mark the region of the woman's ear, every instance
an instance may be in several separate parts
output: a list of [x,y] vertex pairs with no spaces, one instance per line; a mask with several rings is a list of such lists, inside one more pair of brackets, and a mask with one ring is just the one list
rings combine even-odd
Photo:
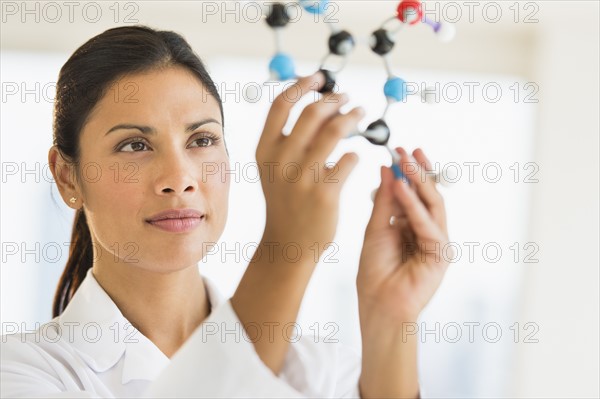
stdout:
[[74,209],[79,209],[83,203],[82,193],[77,182],[76,175],[75,164],[66,161],[56,146],[52,146],[49,151],[48,156],[48,161],[51,172],[60,192],[62,198],[68,206]]

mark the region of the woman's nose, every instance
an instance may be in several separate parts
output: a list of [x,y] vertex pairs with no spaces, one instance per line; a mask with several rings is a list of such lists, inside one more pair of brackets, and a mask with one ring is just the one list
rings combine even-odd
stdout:
[[186,192],[191,193],[195,192],[198,188],[198,183],[194,176],[192,163],[187,161],[183,155],[179,154],[175,155],[173,154],[158,160],[160,164],[155,182],[155,190],[157,195],[172,194],[182,194]]

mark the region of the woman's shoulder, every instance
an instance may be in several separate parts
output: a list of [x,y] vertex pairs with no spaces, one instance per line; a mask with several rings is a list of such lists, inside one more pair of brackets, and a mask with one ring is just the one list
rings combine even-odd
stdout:
[[14,330],[12,324],[7,327],[3,327],[10,332],[4,334],[0,336],[0,357],[1,361],[0,366],[4,366],[7,361],[11,361],[20,357],[21,353],[26,352],[34,353],[35,349],[31,348],[39,340],[37,337],[41,329],[41,327],[34,331],[26,333],[18,331],[18,327],[15,323]]
[[34,330],[28,330],[9,333],[2,335],[0,341],[1,352],[0,350],[1,367],[3,371],[8,367],[20,364],[26,364],[34,368],[53,369],[58,361],[78,357],[73,347],[75,328],[66,328],[75,326],[66,326],[60,322],[60,318],[56,317],[50,321],[43,324]]
[[13,353],[16,351],[35,351],[39,353],[43,352],[47,343],[56,343],[60,341],[62,336],[58,317],[41,325],[37,324],[38,327],[34,330],[21,330],[26,323],[22,323],[20,326],[16,323],[9,323],[4,326],[5,334],[0,336],[0,343],[2,350],[0,355],[2,360],[19,353]]
[[104,392],[102,383],[95,378],[96,374],[110,369],[122,358],[130,331],[123,329],[128,325],[112,301],[95,281],[89,272],[63,312],[58,316],[41,325],[34,330],[13,331],[1,336],[0,367],[2,378],[2,396],[47,396],[55,393],[80,392],[83,386],[93,392]]
[[61,357],[69,357],[69,348],[64,343],[57,328],[57,320],[55,319],[32,331],[17,332],[5,334],[0,337],[0,373],[2,377],[2,393],[11,395],[16,392],[20,392],[28,381],[36,381],[36,385],[41,388],[47,384],[45,392],[59,392],[63,386],[60,375],[70,372],[63,367],[59,367]]

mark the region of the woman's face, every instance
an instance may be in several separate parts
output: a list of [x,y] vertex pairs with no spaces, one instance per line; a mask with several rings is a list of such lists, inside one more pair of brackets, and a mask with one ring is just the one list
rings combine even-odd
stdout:
[[[157,71],[127,76],[115,83],[97,104],[84,127],[80,139],[81,156],[79,185],[83,195],[83,202],[95,247],[96,262],[124,262],[152,271],[167,272],[193,266],[203,258],[211,244],[217,241],[224,229],[228,208],[229,178],[225,172],[229,166],[225,145],[219,105],[192,73],[181,67],[172,67]],[[164,211],[191,209],[201,214],[200,218],[174,220],[150,223],[149,219]]]

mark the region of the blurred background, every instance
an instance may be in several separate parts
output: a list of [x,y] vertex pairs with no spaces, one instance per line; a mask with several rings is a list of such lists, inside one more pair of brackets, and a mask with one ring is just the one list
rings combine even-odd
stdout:
[[[457,34],[451,43],[441,43],[427,26],[420,24],[402,29],[390,58],[393,72],[415,88],[433,87],[431,104],[425,104],[417,94],[391,106],[386,118],[392,130],[391,145],[424,149],[437,168],[455,182],[450,188],[441,187],[447,205],[451,245],[456,254],[440,289],[422,315],[417,329],[420,339],[419,363],[424,392],[433,397],[599,397],[599,264],[598,260],[599,2],[592,1],[428,2],[423,5],[427,18],[455,23]],[[275,50],[273,34],[259,14],[262,2],[235,1],[2,2],[1,51],[2,94],[0,135],[2,174],[1,209],[2,258],[0,319],[3,333],[19,330],[32,330],[51,319],[52,296],[67,258],[73,212],[63,204],[47,167],[47,152],[52,143],[52,109],[58,72],[70,55],[89,38],[115,26],[140,24],[181,33],[205,62],[220,91],[225,106],[225,132],[233,169],[229,221],[217,247],[198,264],[203,274],[214,280],[226,295],[232,295],[264,228],[264,201],[253,163],[255,147],[272,99],[286,84],[266,85],[250,103],[241,96],[248,85],[257,87],[269,78],[268,63]],[[343,190],[338,234],[312,278],[298,319],[304,335],[318,334],[360,350],[355,281],[363,233],[371,211],[371,192],[379,183],[379,166],[390,164],[389,153],[358,138],[345,139],[330,157],[334,162],[346,151],[355,151],[361,160]],[[283,34],[283,49],[296,59],[298,75],[314,73],[327,50],[328,31],[324,18],[351,32],[359,42],[338,79],[339,86],[352,100],[343,110],[360,104],[368,111],[361,127],[380,117],[386,104],[383,91],[386,75],[382,60],[368,49],[368,35],[395,14],[398,1],[340,1],[331,3],[322,17],[316,17],[291,4],[295,16]],[[293,111],[290,128],[304,106],[315,98],[307,98]]]

